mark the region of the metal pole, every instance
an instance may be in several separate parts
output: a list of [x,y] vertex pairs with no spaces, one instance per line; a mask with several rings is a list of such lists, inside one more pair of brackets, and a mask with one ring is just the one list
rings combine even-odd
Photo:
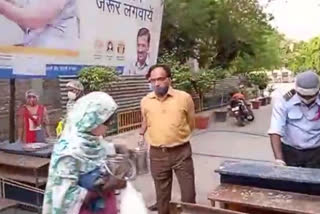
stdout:
[[16,92],[15,83],[15,78],[11,78],[13,79],[10,79],[10,96],[9,113],[9,139],[10,143],[16,142],[15,141],[15,90]]

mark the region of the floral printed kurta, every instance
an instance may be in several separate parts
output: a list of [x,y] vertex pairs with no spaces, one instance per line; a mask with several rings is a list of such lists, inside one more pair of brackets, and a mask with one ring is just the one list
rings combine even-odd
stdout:
[[79,175],[83,173],[87,173],[99,166],[106,156],[106,150],[101,146],[100,137],[91,135],[90,131],[110,118],[117,109],[117,105],[111,97],[105,93],[101,92],[94,92],[79,99],[68,117],[65,129],[59,141],[55,146],[51,159],[49,171],[48,182],[46,188],[43,206],[43,214],[78,214],[85,198],[87,193],[86,189],[79,186],[78,183]]

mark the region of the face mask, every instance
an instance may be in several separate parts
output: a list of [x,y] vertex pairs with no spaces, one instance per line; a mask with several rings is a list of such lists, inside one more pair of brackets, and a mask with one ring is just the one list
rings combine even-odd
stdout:
[[164,87],[156,87],[154,90],[155,94],[161,97],[165,96],[167,94],[169,87],[170,86],[166,86]]
[[77,96],[76,95],[74,92],[69,91],[67,95],[70,100],[75,100]]
[[317,96],[314,97],[310,99],[306,99],[300,96],[299,95],[300,100],[305,104],[308,105],[314,102],[317,98]]
[[148,85],[150,90],[154,90],[154,88],[152,84],[150,82]]

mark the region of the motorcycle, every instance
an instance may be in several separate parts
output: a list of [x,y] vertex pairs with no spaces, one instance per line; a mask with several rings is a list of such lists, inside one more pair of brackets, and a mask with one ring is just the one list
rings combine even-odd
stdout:
[[233,101],[231,103],[231,110],[236,119],[239,126],[245,126],[245,122],[248,121],[250,122],[254,120],[254,115],[251,109],[251,108],[246,105],[245,101],[240,99],[241,100]]

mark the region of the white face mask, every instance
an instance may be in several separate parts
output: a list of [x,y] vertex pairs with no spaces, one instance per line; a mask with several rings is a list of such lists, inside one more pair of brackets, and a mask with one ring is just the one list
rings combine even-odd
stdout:
[[153,91],[154,89],[153,85],[150,83],[148,83],[149,87],[149,89]]
[[75,100],[77,96],[74,92],[69,91],[67,95],[70,101],[71,100]]
[[299,95],[300,100],[305,104],[308,105],[314,102],[317,98],[317,96],[314,97],[310,99],[306,99],[300,96]]

